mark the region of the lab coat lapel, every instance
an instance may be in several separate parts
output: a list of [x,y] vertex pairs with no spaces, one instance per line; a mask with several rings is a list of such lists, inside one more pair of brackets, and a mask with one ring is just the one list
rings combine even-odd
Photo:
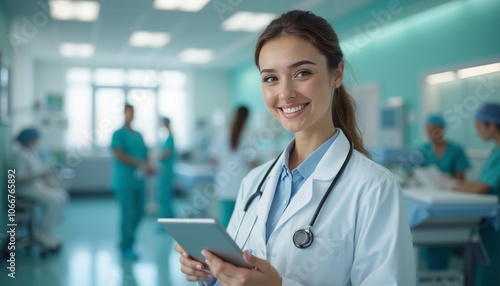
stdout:
[[276,189],[277,182],[280,176],[280,172],[282,167],[284,158],[283,154],[282,154],[273,168],[265,182],[262,188],[263,193],[261,198],[258,203],[256,208],[258,217],[256,223],[254,231],[258,234],[259,241],[265,244],[266,230],[266,224],[269,212],[274,196]]
[[[318,192],[323,196],[331,182],[339,171],[349,151],[349,142],[341,130],[337,128],[340,133],[339,135],[320,161],[312,175],[306,180],[292,200],[280,219],[275,229],[276,230],[306,205],[310,202],[313,195],[313,191]],[[318,189],[317,186],[325,186],[324,189]],[[313,190],[315,186],[317,189]],[[320,203],[315,201],[314,201],[314,203]],[[313,215],[311,212],[311,219]]]

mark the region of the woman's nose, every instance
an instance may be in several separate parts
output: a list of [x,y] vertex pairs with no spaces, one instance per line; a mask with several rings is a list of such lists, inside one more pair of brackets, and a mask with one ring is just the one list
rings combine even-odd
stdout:
[[287,101],[291,99],[296,97],[296,94],[292,85],[293,84],[289,82],[291,81],[282,81],[282,84],[281,89],[279,95],[279,99],[282,100]]

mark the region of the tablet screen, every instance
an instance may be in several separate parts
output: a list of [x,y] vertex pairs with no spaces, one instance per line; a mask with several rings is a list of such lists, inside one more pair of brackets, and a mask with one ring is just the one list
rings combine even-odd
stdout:
[[206,265],[204,256],[200,252],[204,249],[209,250],[223,260],[232,264],[238,267],[250,268],[244,261],[242,257],[242,251],[226,231],[217,220],[211,218],[193,219],[165,219],[161,218],[157,220],[165,229],[192,258]]

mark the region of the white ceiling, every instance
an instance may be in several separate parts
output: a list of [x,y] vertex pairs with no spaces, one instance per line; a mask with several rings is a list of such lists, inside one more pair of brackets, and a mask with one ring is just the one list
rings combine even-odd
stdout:
[[[110,66],[125,65],[154,68],[159,66],[173,68],[193,67],[206,68],[231,68],[252,59],[253,47],[259,33],[229,32],[221,30],[220,25],[222,21],[237,11],[267,12],[279,14],[294,8],[309,10],[329,20],[345,16],[355,12],[379,0],[358,0],[354,1],[342,0],[212,0],[198,13],[157,10],[153,8],[153,0],[98,0],[101,5],[99,19],[95,22],[57,21],[49,18],[47,7],[47,0],[5,0],[14,18],[13,32],[24,37],[27,42],[19,44],[34,60],[93,64]],[[128,43],[131,34],[138,30],[170,32],[171,40],[166,46],[159,48],[132,47]],[[58,48],[61,42],[89,43],[95,45],[95,55],[88,59],[72,59],[64,58],[59,55]],[[213,61],[202,65],[181,63],[177,55],[185,48],[215,49],[215,57]],[[27,31],[24,22],[28,20],[34,24],[34,15],[38,20],[37,32]],[[228,5],[235,4],[232,10],[221,13],[216,7],[221,3]],[[44,26],[44,15],[50,19]]]

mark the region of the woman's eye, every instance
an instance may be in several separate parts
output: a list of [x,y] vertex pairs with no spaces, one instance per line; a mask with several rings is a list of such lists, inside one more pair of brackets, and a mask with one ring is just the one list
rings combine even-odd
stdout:
[[311,73],[307,71],[302,71],[298,72],[296,76],[299,77],[304,77],[310,75]]
[[264,78],[263,77],[263,82],[265,82],[270,83],[275,81],[276,79],[277,78],[273,76],[269,76]]

